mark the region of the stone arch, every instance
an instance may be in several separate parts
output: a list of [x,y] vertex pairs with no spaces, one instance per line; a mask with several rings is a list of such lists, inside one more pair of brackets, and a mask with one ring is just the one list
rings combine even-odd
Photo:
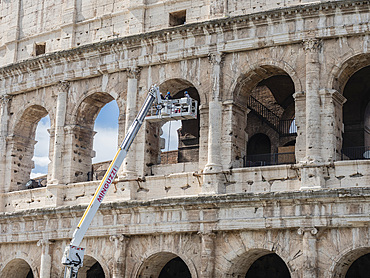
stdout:
[[32,278],[36,276],[36,277],[38,276],[33,273],[37,273],[25,259],[17,258],[11,260],[5,264],[4,268],[0,270],[0,278],[5,278],[9,277],[18,278]]
[[24,108],[19,117],[14,121],[14,125],[10,133],[10,139],[8,143],[8,149],[10,152],[8,164],[10,162],[10,171],[7,175],[7,178],[9,186],[8,190],[10,191],[24,189],[27,182],[30,178],[30,174],[34,164],[32,160],[34,152],[34,147],[36,143],[35,138],[36,128],[39,121],[44,117],[49,114],[45,107],[37,104],[30,104]]
[[354,276],[349,277],[345,277],[353,263],[355,262],[362,257],[366,255],[370,255],[370,247],[361,247],[363,248],[359,248],[352,250],[347,250],[343,253],[341,255],[332,265],[330,273],[332,273],[331,277],[336,278],[353,278]]
[[[198,110],[198,115],[197,119],[182,121],[182,125],[177,133],[178,143],[179,141],[178,147],[177,156],[174,160],[178,162],[199,162],[199,148],[200,120],[199,108]],[[192,99],[198,100],[198,106],[200,102],[200,96],[196,87],[192,83],[187,80],[179,78],[168,79],[159,85],[160,90],[163,95],[170,91],[172,99],[178,99],[184,97],[184,92],[187,91]],[[166,163],[165,154],[161,155],[160,149],[166,142],[159,138],[158,134],[161,134],[161,129],[164,123],[160,122],[158,123],[147,123],[146,126],[151,132],[147,134],[152,138],[148,138],[148,142],[150,142],[149,151],[151,155],[149,165],[159,164],[164,162]]]
[[95,258],[89,255],[85,255],[84,257],[83,266],[79,269],[77,278],[103,278],[110,277],[108,271],[108,270],[102,263],[101,265],[101,260]]
[[[228,278],[251,278],[247,274],[251,268],[257,261],[270,256],[274,258],[283,262],[290,275],[291,270],[290,270],[288,265],[284,261],[279,254],[276,253],[269,250],[263,249],[252,249],[238,256],[231,261],[231,265],[225,276]],[[265,277],[272,277],[270,276],[262,276]],[[286,276],[281,276],[284,277]]]
[[340,93],[343,94],[344,87],[352,75],[356,73],[359,70],[365,67],[370,66],[370,54],[368,53],[359,52],[355,54],[351,53],[345,56],[345,58],[332,67],[333,68],[329,74],[328,87],[336,90]]
[[246,102],[239,98],[242,93],[243,88],[254,88],[261,80],[266,79],[274,75],[282,75],[289,76],[294,84],[295,92],[303,91],[303,87],[296,71],[286,62],[282,61],[264,59],[259,62],[251,65],[247,65],[240,69],[241,74],[236,78],[231,87],[230,92],[234,101],[238,100],[242,103]]
[[[70,154],[71,165],[69,173],[67,174],[69,182],[82,182],[87,181],[91,175],[92,163],[92,159],[95,155],[93,148],[93,139],[95,134],[94,127],[95,120],[103,106],[105,105],[114,99],[110,93],[91,91],[84,96],[73,109],[68,135],[71,145],[67,148]],[[123,119],[120,111],[119,122],[119,126]]]
[[[293,133],[290,126],[295,116],[295,101],[293,97],[294,93],[298,90],[302,90],[301,83],[294,69],[287,64],[281,61],[267,60],[263,60],[247,68],[248,71],[240,75],[236,81],[232,94],[233,101],[241,108],[242,113],[240,118],[234,120],[241,123],[244,121],[246,135],[240,134],[239,138],[245,136],[245,142],[252,136],[257,133],[265,133],[271,138],[271,153],[279,152],[292,154],[289,160],[273,161],[273,164],[280,163],[295,163],[295,145],[289,148],[284,148],[284,144],[288,141],[295,141],[297,134],[295,129]],[[248,157],[248,153],[245,146],[237,145],[238,149],[243,150]],[[244,158],[244,167],[246,161]]]
[[198,276],[195,267],[192,262],[192,261],[187,258],[183,255],[178,255],[174,253],[166,251],[158,252],[150,255],[143,260],[136,273],[135,278],[142,278],[159,277],[163,268],[172,260],[178,258],[185,264],[192,278],[197,278]]

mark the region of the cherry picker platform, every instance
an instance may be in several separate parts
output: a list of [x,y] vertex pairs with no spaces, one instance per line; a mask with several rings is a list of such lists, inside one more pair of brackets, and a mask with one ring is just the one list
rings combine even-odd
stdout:
[[145,120],[151,122],[165,122],[175,120],[188,120],[197,118],[198,104],[197,100],[193,99],[189,97],[185,97],[178,99],[173,99],[163,100],[162,103],[157,104],[157,103],[153,104],[149,110]]

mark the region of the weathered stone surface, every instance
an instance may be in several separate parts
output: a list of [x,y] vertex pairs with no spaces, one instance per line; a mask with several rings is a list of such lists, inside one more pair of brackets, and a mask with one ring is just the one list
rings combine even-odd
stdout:
[[[162,270],[174,259],[180,258],[192,277],[249,277],[246,272],[260,259],[272,254],[281,259],[292,277],[345,277],[351,264],[364,255],[370,254],[369,229],[370,167],[369,154],[359,142],[366,142],[369,86],[364,80],[370,65],[369,35],[369,1],[261,1],[168,1],[90,0],[33,2],[23,1],[0,1],[0,277],[26,277],[31,270],[34,277],[59,277],[63,276],[62,253],[100,180],[87,178],[92,169],[94,122],[101,108],[114,98],[119,108],[119,142],[123,137],[146,96],[148,88],[156,82],[163,93],[170,91],[173,97],[183,96],[185,90],[200,103],[198,117],[178,132],[180,142],[174,165],[161,163],[161,123],[145,122],[81,245],[86,247],[85,264],[80,275],[85,275],[98,261],[106,277],[159,277]],[[36,125],[47,114],[51,119],[47,187],[25,189],[32,168]],[[345,109],[346,102],[352,102],[351,111],[360,121],[353,124]],[[361,150],[359,156],[343,150],[350,145]],[[102,164],[94,166],[97,172],[108,166]],[[291,131],[293,119],[298,130]],[[362,85],[365,93],[358,94]],[[347,143],[352,138],[357,144]]]

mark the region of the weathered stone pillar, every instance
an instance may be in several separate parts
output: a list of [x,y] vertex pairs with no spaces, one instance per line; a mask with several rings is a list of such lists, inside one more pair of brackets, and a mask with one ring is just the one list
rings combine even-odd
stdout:
[[220,100],[221,96],[220,88],[221,68],[223,57],[222,53],[210,53],[208,57],[212,67],[212,91],[210,97],[209,107],[208,140],[208,160],[204,170],[205,176],[204,180],[203,193],[222,193],[225,189],[219,174],[214,176],[212,173],[218,173],[222,171],[221,154],[222,119],[222,104]]
[[312,227],[308,228],[298,228],[298,234],[303,236],[302,243],[303,253],[302,257],[303,265],[301,277],[304,278],[314,278],[318,277],[317,268],[317,259],[318,255],[317,244],[317,240],[316,236],[318,232],[317,228]]
[[321,41],[317,39],[310,39],[304,42],[304,47],[306,55],[306,84],[305,82],[306,90],[306,157],[305,159],[307,163],[318,163],[322,162],[321,147],[322,138],[321,137],[321,110],[319,89],[320,83],[320,73],[319,52],[321,48]]
[[112,278],[118,278],[125,277],[126,263],[126,249],[129,238],[130,237],[128,237],[124,235],[113,235],[115,236],[110,236],[109,240],[114,244],[114,253],[113,257],[114,257],[112,273]]
[[67,96],[70,85],[69,82],[61,81],[58,85],[58,91],[56,113],[55,127],[54,130],[55,131],[54,138],[54,145],[52,165],[52,173],[51,184],[58,184],[63,182],[62,159],[62,154],[64,146],[64,142],[65,132],[64,132],[66,112],[67,102]]
[[247,122],[247,116],[250,111],[250,109],[239,106],[234,102],[230,100],[223,102],[223,115],[222,136],[222,150],[223,156],[222,163],[223,169],[227,169],[238,168],[243,167],[243,158],[246,154],[246,143],[244,143],[248,141],[247,135],[245,130],[245,126]]
[[41,259],[40,274],[40,278],[50,278],[51,276],[51,258],[49,250],[50,246],[52,243],[50,240],[46,240],[42,239],[37,242],[37,246],[41,246],[42,248]]
[[201,240],[201,260],[200,267],[201,265],[200,274],[200,278],[212,278],[214,277],[215,257],[215,240],[216,236],[215,233],[211,232],[200,232]]
[[322,134],[326,134],[322,141],[322,155],[324,162],[331,162],[336,161],[341,159],[342,137],[344,130],[343,119],[343,115],[342,111],[343,105],[346,101],[345,97],[335,90],[329,89],[320,89],[320,94],[322,106],[321,113],[321,128]]
[[[126,134],[137,114],[137,106],[138,84],[138,79],[140,75],[141,68],[137,67],[132,67],[127,72],[128,76],[127,91],[126,110],[125,133]],[[127,178],[132,178],[137,176],[136,165],[136,144],[134,140],[126,157],[124,161],[121,174]]]
[[8,113],[8,109],[10,97],[9,95],[4,95],[0,97],[0,103],[1,107],[0,114],[0,193],[6,192],[5,191],[5,183],[6,163],[7,142],[8,130],[8,119],[9,121]]
[[293,94],[293,95],[295,103],[295,122],[297,129],[297,134],[295,147],[295,151],[296,161],[299,162],[304,162],[306,155],[306,133],[305,135],[306,127],[306,100],[304,92],[297,92]]

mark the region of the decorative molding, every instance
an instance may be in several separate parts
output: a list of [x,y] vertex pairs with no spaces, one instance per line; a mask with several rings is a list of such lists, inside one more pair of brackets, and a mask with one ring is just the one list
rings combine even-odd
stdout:
[[322,46],[322,39],[312,38],[309,39],[305,40],[304,39],[303,44],[304,50],[308,52],[313,52],[315,53],[321,50]]
[[70,82],[68,81],[62,80],[56,85],[58,86],[58,90],[62,92],[68,92],[68,91],[70,87]]
[[141,67],[130,67],[129,69],[128,67],[127,74],[129,79],[139,79],[140,75],[140,73],[142,69]]
[[209,62],[213,65],[221,65],[223,63],[225,55],[226,55],[225,53],[221,53],[217,52],[218,53],[210,53],[208,54],[208,58]]

